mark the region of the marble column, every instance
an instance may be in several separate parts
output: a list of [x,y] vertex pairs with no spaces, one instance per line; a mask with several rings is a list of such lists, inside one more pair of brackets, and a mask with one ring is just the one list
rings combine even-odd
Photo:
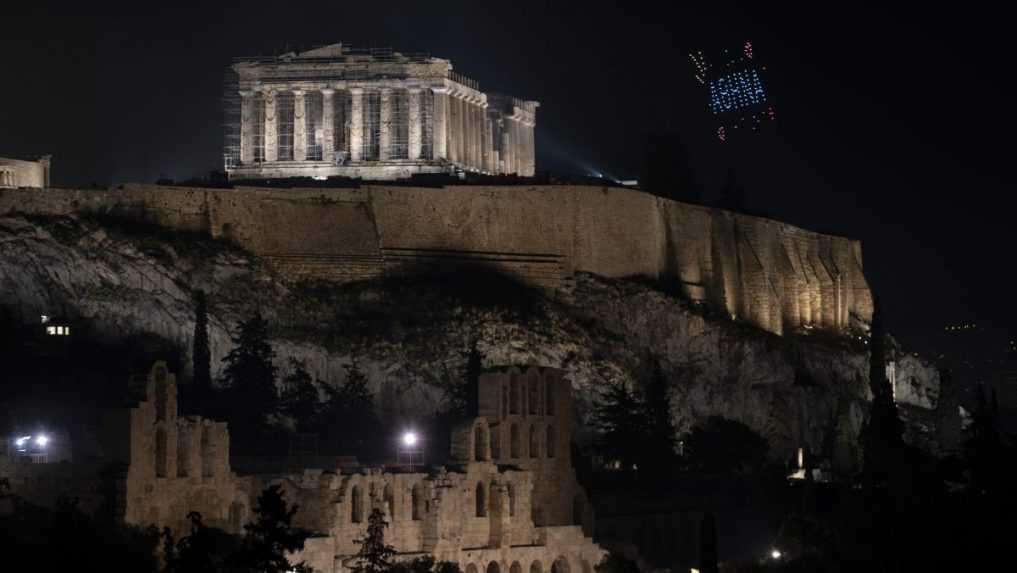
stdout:
[[380,129],[379,142],[379,160],[385,161],[391,159],[392,155],[392,143],[394,126],[392,118],[393,116],[392,88],[382,88],[380,91],[379,131]]
[[420,107],[421,103],[421,90],[418,88],[409,88],[408,93],[407,105],[408,107],[408,159],[413,160],[420,159],[422,147],[422,129]]
[[459,106],[458,104],[460,100],[458,96],[455,92],[449,93],[448,108],[448,157],[450,161],[454,163],[459,161]]
[[255,128],[253,124],[254,106],[254,93],[251,91],[239,91],[241,98],[240,156],[240,164],[249,164],[253,162],[253,132]]
[[467,144],[467,128],[468,124],[466,115],[468,110],[465,98],[461,95],[457,100],[458,112],[458,128],[457,151],[460,164],[466,164],[467,160],[466,154],[468,149]]
[[364,93],[364,88],[350,88],[351,99],[350,116],[350,126],[349,157],[351,162],[358,162],[362,160],[363,143],[364,133],[364,107],[363,103]]
[[443,88],[432,89],[433,96],[432,132],[433,144],[433,159],[448,159],[447,142],[447,101],[448,103],[447,91]]
[[470,166],[475,169],[480,169],[480,152],[479,145],[480,139],[479,135],[480,133],[478,100],[472,97],[469,101],[470,116],[469,114],[470,124],[469,126],[470,130]]
[[294,102],[293,125],[293,161],[306,161],[307,142],[306,131],[306,118],[305,93],[301,90],[293,90]]
[[503,174],[510,173],[509,165],[511,138],[509,130],[510,130],[511,120],[507,118],[500,119],[501,124],[499,158],[501,164],[499,172]]
[[322,151],[322,158],[324,161],[333,162],[335,150],[334,115],[334,89],[321,89],[323,106],[322,113],[322,126],[323,138],[321,143]]
[[277,118],[276,92],[273,90],[268,90],[264,92],[265,104],[264,150],[266,162],[273,162],[278,160],[278,141]]

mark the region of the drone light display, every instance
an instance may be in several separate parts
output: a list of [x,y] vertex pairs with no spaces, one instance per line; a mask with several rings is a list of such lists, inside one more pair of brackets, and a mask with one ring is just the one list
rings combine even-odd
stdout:
[[720,142],[727,142],[735,133],[757,131],[765,122],[775,120],[776,113],[764,87],[763,74],[767,69],[757,62],[751,42],[745,42],[739,54],[735,55],[726,49],[717,61],[708,60],[700,50],[689,54],[694,68],[694,78],[706,87],[708,98],[708,108],[715,120],[715,135]]

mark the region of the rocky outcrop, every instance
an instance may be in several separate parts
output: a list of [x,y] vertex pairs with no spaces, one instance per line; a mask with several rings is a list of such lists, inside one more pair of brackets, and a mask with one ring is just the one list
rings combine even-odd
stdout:
[[[579,273],[572,294],[558,299],[497,276],[392,276],[351,284],[291,283],[250,254],[221,241],[118,222],[68,217],[0,217],[0,303],[19,309],[26,320],[42,314],[69,316],[109,339],[145,333],[171,341],[188,357],[194,325],[192,291],[208,292],[213,375],[230,347],[230,329],[258,310],[273,324],[278,364],[284,371],[290,357],[303,361],[314,376],[339,383],[354,359],[367,374],[382,416],[401,418],[420,416],[440,408],[450,384],[460,383],[469,349],[476,346],[486,366],[533,364],[563,369],[575,392],[577,413],[584,422],[597,395],[608,383],[642,384],[657,363],[670,382],[674,421],[681,431],[712,414],[741,420],[768,438],[775,456],[790,455],[797,446],[828,453],[847,468],[857,459],[857,435],[866,412],[868,357],[864,341],[821,332],[799,336],[776,336],[698,304],[660,292],[649,285]],[[916,358],[906,357],[898,363],[898,399],[924,412],[935,410],[939,383],[933,368]],[[579,439],[589,438],[588,424],[580,424]]]

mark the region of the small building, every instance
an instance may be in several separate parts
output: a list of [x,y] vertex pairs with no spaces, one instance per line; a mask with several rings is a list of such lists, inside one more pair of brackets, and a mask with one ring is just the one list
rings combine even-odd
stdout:
[[51,156],[45,155],[40,157],[30,158],[12,158],[0,157],[0,188],[48,188],[50,184],[50,168]]

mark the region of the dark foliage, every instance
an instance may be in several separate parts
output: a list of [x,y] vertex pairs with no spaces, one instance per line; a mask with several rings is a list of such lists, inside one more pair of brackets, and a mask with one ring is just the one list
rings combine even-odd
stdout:
[[639,566],[633,561],[612,552],[606,555],[594,568],[596,573],[639,573]]
[[295,421],[297,431],[303,433],[313,433],[319,430],[323,405],[319,395],[318,386],[307,371],[304,363],[294,358],[290,358],[289,365],[291,370],[284,380],[280,401],[281,409],[283,413],[291,417]]
[[700,525],[699,564],[700,573],[718,573],[718,551],[715,519],[712,513],[708,512],[703,515]]
[[765,461],[769,447],[767,441],[743,423],[717,416],[711,416],[704,422],[693,427],[685,440],[687,457],[690,466],[707,472],[726,473],[739,472],[759,468]]
[[225,367],[220,381],[225,389],[224,409],[230,423],[231,431],[249,439],[264,429],[264,416],[276,411],[277,404],[275,354],[269,342],[268,324],[258,313],[249,320],[238,324],[237,332],[232,338],[234,347],[223,360]]
[[386,544],[384,538],[384,531],[388,524],[384,521],[384,515],[380,509],[374,508],[369,516],[366,535],[355,542],[361,546],[351,566],[352,573],[385,573],[392,568],[391,558],[395,555],[395,549],[391,546]]
[[618,460],[624,469],[630,469],[638,465],[642,458],[641,446],[645,443],[649,430],[645,414],[645,406],[640,396],[634,391],[621,384],[613,384],[603,391],[595,405],[594,422],[600,434],[600,450],[609,459]]
[[192,355],[193,377],[192,385],[197,403],[199,412],[204,412],[212,396],[211,359],[209,344],[207,304],[206,296],[203,291],[197,290],[194,295],[195,313],[195,325],[193,339]]
[[322,406],[318,433],[324,437],[325,447],[336,453],[354,454],[362,458],[369,458],[377,455],[381,446],[381,424],[375,412],[373,395],[367,385],[367,377],[354,362],[346,366],[347,372],[346,380],[339,386],[318,382],[326,400]]

